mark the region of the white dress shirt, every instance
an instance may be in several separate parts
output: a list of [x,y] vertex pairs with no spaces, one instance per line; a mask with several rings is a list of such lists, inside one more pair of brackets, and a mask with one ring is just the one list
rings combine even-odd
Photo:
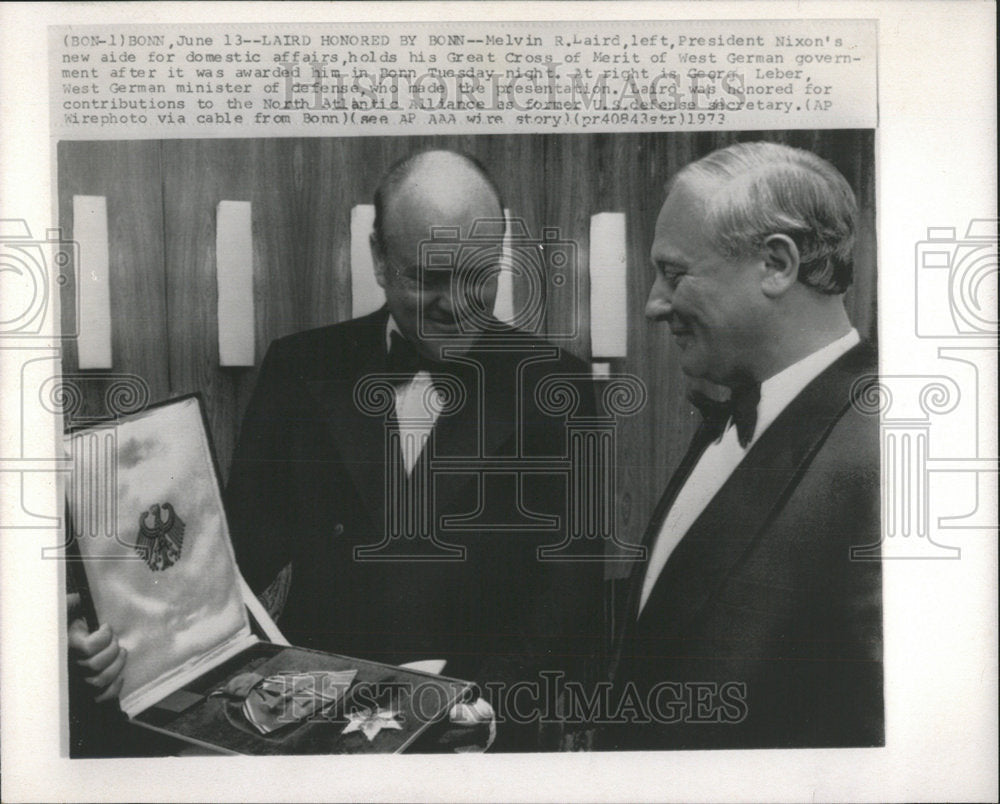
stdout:
[[676,497],[655,540],[644,578],[639,607],[641,613],[662,570],[676,546],[729,478],[747,453],[778,416],[807,385],[841,356],[861,341],[856,329],[851,329],[848,333],[761,383],[754,436],[745,448],[740,445],[736,428],[731,421],[720,439],[707,447]]
[[[431,374],[425,370],[421,370],[408,382],[397,385],[395,389],[395,410],[400,432],[400,447],[406,474],[410,475],[423,450],[440,414],[441,406],[439,399],[437,404],[428,404],[429,395],[439,395],[438,391],[434,389]],[[391,337],[393,332],[401,332],[391,313],[387,323],[386,340],[387,351],[391,346]]]

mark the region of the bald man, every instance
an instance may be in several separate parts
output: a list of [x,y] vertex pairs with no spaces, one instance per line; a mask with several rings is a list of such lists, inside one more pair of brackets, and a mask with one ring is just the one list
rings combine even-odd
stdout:
[[[491,460],[564,455],[566,447],[565,419],[539,411],[534,390],[545,376],[586,373],[583,363],[541,340],[501,324],[492,316],[504,222],[500,192],[482,167],[471,158],[442,150],[413,155],[390,168],[377,187],[371,249],[377,281],[385,290],[386,306],[369,316],[276,340],[268,351],[242,427],[225,499],[238,563],[254,591],[285,589],[278,625],[293,644],[394,664],[429,661],[449,675],[478,682],[499,717],[498,748],[534,750],[540,712],[519,701],[517,711],[509,711],[509,689],[521,681],[544,686],[540,671],[578,673],[580,662],[598,640],[599,563],[538,561],[537,548],[560,543],[567,518],[566,477],[490,471]],[[593,408],[590,388],[580,388],[582,414]]]

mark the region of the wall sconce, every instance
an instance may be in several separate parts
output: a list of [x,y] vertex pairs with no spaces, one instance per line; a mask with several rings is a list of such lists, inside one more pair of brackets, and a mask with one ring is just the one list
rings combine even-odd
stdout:
[[370,246],[370,237],[373,231],[375,212],[374,205],[363,204],[354,206],[351,210],[350,225],[350,233],[351,239],[350,254],[352,308],[352,318],[366,315],[382,307],[385,303],[385,292],[376,282]]
[[217,207],[216,236],[216,268],[217,272],[219,365],[223,367],[253,367],[255,362],[255,318],[253,288],[252,208],[249,201],[220,201]]
[[590,316],[591,350],[595,376],[607,375],[609,369],[606,360],[627,357],[627,260],[626,217],[624,213],[605,212],[591,216],[589,273],[590,277]]
[[77,344],[79,369],[112,369],[111,318],[109,278],[109,245],[106,197],[73,195],[73,238],[78,245],[78,263],[76,272],[79,315]]
[[496,299],[494,307],[494,317],[500,321],[512,325],[515,318],[514,310],[513,287],[512,258],[510,246],[511,235],[510,226],[510,210],[505,208],[504,213],[506,224],[502,247]]

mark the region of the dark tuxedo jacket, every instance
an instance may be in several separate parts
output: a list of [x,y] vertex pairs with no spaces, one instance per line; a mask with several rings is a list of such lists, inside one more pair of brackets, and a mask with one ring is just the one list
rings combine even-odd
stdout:
[[[378,404],[377,394],[362,401],[356,386],[362,377],[386,372],[386,310],[369,316],[277,340],[269,348],[244,420],[226,492],[226,505],[237,561],[251,588],[260,593],[287,563],[293,564],[289,595],[278,625],[293,644],[396,664],[421,659],[447,659],[445,674],[482,683],[530,680],[540,668],[578,673],[592,645],[599,644],[600,562],[538,562],[535,548],[559,543],[566,528],[566,477],[558,474],[483,473],[490,458],[556,458],[567,455],[566,418],[541,411],[534,395],[538,381],[553,374],[583,374],[587,369],[581,361],[536,338],[519,339],[514,350],[489,348],[492,338],[470,353],[482,367],[447,364],[466,390],[466,403],[453,413],[440,416],[420,460],[465,459],[461,466],[432,472],[434,488],[425,510],[440,541],[466,550],[461,560],[368,560],[356,556],[355,548],[375,547],[384,541],[387,516],[397,515],[385,503],[386,476],[399,455],[386,453],[386,417],[361,410]],[[377,552],[384,559],[394,551],[435,553],[433,545],[407,539]],[[591,384],[578,382],[581,414],[593,410]]]
[[[637,565],[630,581],[630,600],[614,669],[615,701],[642,702],[639,719],[613,705],[599,743],[606,749],[664,749],[884,745],[882,646],[881,567],[877,560],[852,560],[851,549],[880,543],[879,433],[877,416],[862,413],[850,401],[856,379],[876,372],[874,356],[861,345],[850,351],[809,384],[770,426],[678,544],[663,569],[640,616],[636,619],[645,563]],[[672,479],[653,516],[644,540],[650,550],[669,508],[699,455],[693,448]]]

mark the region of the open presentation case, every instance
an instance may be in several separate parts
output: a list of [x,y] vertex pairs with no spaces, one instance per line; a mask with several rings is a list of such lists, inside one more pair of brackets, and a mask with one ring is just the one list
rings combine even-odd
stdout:
[[70,525],[97,619],[111,625],[128,654],[120,707],[133,723],[222,753],[259,754],[389,753],[428,746],[431,726],[444,720],[453,705],[471,694],[473,684],[424,672],[290,646],[239,574],[230,540],[217,472],[199,396],[191,394],[112,421],[75,430],[64,437],[73,468],[67,494]]

